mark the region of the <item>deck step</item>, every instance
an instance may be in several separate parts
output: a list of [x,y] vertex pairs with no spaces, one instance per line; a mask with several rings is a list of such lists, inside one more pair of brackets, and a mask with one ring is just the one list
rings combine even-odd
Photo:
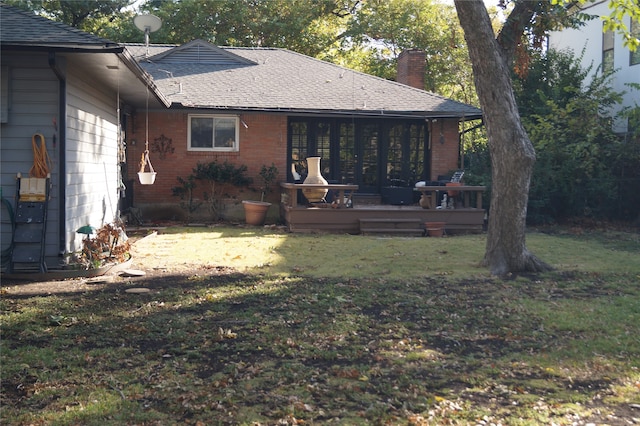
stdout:
[[363,218],[359,219],[360,223],[418,223],[418,224],[422,223],[420,219],[416,218],[408,218],[410,219],[402,218]]
[[379,233],[386,234],[407,234],[424,235],[424,229],[390,228],[362,228],[360,233],[365,234]]
[[382,233],[387,234],[411,234],[422,235],[424,232],[423,222],[417,218],[399,218],[395,219],[389,218],[369,218],[367,219],[359,219],[360,227],[360,232],[363,234]]

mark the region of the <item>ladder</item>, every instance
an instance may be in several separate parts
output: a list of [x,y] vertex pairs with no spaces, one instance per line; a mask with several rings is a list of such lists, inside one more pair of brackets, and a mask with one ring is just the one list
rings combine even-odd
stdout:
[[16,189],[15,225],[13,235],[13,248],[7,273],[19,272],[33,272],[38,271],[42,273],[48,272],[44,257],[45,249],[45,242],[50,178],[23,178],[18,175]]

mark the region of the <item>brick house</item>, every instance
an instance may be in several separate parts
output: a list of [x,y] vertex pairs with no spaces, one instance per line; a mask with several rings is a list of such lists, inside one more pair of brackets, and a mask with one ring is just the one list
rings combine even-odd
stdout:
[[[27,176],[34,161],[32,136],[42,134],[51,162],[46,234],[41,241],[46,267],[56,268],[67,254],[81,249],[83,236],[75,231],[85,225],[99,227],[117,220],[130,206],[139,207],[145,219],[182,218],[185,213],[172,191],[179,177],[187,177],[199,162],[223,161],[247,166],[249,176],[256,179],[261,166],[275,164],[280,172],[278,180],[294,182],[292,169],[304,177],[307,156],[322,156],[322,173],[330,182],[357,184],[360,194],[379,195],[386,186],[411,186],[418,180],[434,180],[459,167],[459,122],[481,119],[481,110],[421,90],[424,61],[423,52],[409,51],[399,59],[399,76],[405,84],[384,80],[282,49],[258,48],[219,48],[198,39],[184,45],[121,45],[0,3],[1,90],[1,163],[0,176],[3,198],[14,210],[18,173]],[[239,200],[260,198],[254,188],[229,188],[224,218],[242,218]],[[154,185],[139,185],[135,174],[148,140],[151,160],[158,174]],[[3,206],[3,265],[14,236]],[[275,190],[268,201],[279,202],[280,194]]]
[[[227,162],[248,167],[248,176],[256,180],[261,166],[277,165],[280,181],[294,182],[293,170],[304,178],[306,171],[306,157],[322,156],[322,174],[329,182],[359,185],[358,194],[380,194],[382,188],[390,186],[413,186],[416,181],[432,181],[459,168],[460,146],[460,121],[480,120],[482,115],[479,109],[423,90],[424,52],[406,51],[399,58],[398,83],[354,71],[284,49],[217,47],[199,39],[182,45],[150,45],[126,44],[127,50],[152,77],[158,91],[171,103],[168,109],[152,98],[147,113],[139,108],[129,112],[123,119],[126,123],[128,204],[140,209],[145,220],[183,218],[185,213],[179,206],[179,199],[172,196],[172,188],[178,185],[177,177],[186,178],[198,162]],[[242,214],[239,200],[260,198],[252,188],[229,188],[223,218],[239,219]],[[139,185],[136,176],[139,161],[147,142],[157,178],[154,185]],[[279,202],[279,195],[275,190],[268,201]]]

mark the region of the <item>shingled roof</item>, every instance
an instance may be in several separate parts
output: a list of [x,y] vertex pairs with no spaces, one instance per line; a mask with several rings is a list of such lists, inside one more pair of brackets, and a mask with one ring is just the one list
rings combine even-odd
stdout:
[[274,111],[291,113],[344,114],[366,116],[439,117],[453,117],[469,119],[479,118],[483,115],[478,108],[402,84],[355,71],[284,49],[264,48],[216,47],[202,40],[195,40],[182,46],[170,45],[156,45],[126,44],[127,48],[145,70],[151,74],[160,91],[172,102],[172,107],[203,108],[221,110],[236,110]]
[[0,4],[0,44],[4,47],[14,46],[31,49],[40,47],[51,48],[76,49],[123,50],[116,43],[79,30],[62,23],[52,21],[46,18],[6,5]]

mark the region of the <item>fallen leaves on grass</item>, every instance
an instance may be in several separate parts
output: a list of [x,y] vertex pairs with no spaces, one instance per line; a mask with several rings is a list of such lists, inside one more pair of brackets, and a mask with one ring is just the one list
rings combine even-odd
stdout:
[[[125,298],[116,282],[88,296],[84,294],[3,300],[3,350],[2,393],[3,415],[14,424],[48,423],[153,424],[306,424],[332,422],[346,424],[508,424],[525,419],[533,423],[565,424],[633,419],[633,401],[640,393],[638,370],[639,345],[625,335],[640,332],[632,300],[639,300],[638,290],[623,275],[618,283],[600,280],[594,290],[592,277],[582,275],[537,277],[535,283],[493,281],[487,278],[450,281],[441,276],[416,280],[279,278],[200,272],[196,274],[142,277],[134,284],[152,288],[154,292]],[[601,335],[596,322],[556,323],[547,320],[544,308],[552,300],[556,310],[580,303],[603,314],[626,309],[618,324],[608,326],[609,336]],[[585,347],[600,339],[609,339],[595,351],[565,352],[572,341]],[[41,312],[55,312],[57,323],[65,326],[71,318],[77,318],[72,327],[53,326]]]

